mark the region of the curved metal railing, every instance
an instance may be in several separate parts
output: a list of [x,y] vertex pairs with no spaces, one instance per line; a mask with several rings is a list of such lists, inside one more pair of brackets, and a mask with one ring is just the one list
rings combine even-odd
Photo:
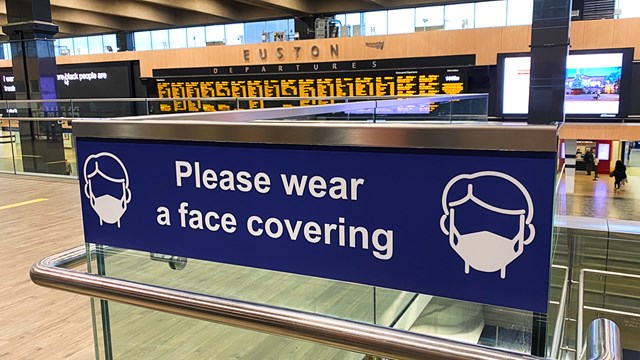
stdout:
[[443,339],[362,323],[325,316],[241,301],[222,298],[144,284],[67,269],[85,261],[87,255],[85,247],[81,246],[46,258],[33,265],[30,275],[33,282],[39,285],[146,308],[256,331],[291,337],[360,353],[369,354],[396,359],[541,359],[534,356]]

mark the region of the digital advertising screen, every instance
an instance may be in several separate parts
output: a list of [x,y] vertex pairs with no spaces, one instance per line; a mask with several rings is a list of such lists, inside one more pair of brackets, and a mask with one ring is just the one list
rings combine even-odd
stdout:
[[[627,99],[630,94],[629,84],[631,67],[629,66],[633,55],[626,49],[603,51],[573,52],[568,56],[564,90],[565,96],[565,113],[568,118],[582,118],[586,117],[603,118],[613,118],[624,117],[628,112],[628,104]],[[501,92],[498,97],[499,113],[505,116],[522,116],[528,114],[529,100],[530,70],[531,62],[530,56],[519,54],[505,54],[499,60],[501,79],[499,84]]]

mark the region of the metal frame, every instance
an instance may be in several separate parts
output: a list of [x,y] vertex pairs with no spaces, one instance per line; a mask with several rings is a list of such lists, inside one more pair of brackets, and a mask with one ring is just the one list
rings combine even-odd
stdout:
[[[237,100],[241,101],[260,100],[272,101],[295,100],[340,100],[344,101],[355,100],[378,100],[397,99],[403,96],[397,96],[387,95],[385,96],[336,96],[314,97],[220,97],[196,97],[174,98],[101,98],[79,99],[41,99],[19,100],[4,100],[9,104],[33,103],[68,102],[112,102],[116,101],[121,102],[167,101],[233,101]],[[405,97],[436,100],[441,101],[450,101],[454,98],[487,98],[488,94],[458,94],[456,95],[408,95]]]
[[552,268],[563,269],[564,271],[563,285],[560,299],[558,313],[555,324],[554,329],[551,352],[550,355],[551,359],[558,359],[559,352],[561,347],[562,336],[563,330],[563,325],[565,317],[565,311],[567,294],[569,277],[569,268],[566,266],[556,265],[552,265]]
[[282,336],[286,336],[355,352],[389,358],[412,360],[427,359],[441,360],[450,359],[495,359],[500,360],[523,359],[541,359],[539,357],[476,345],[457,342],[364,323],[236,300],[227,299],[107,277],[68,269],[80,265],[86,261],[88,253],[84,245],[48,257],[34,264],[30,273],[32,281],[39,285],[85,295],[211,322]]
[[350,103],[319,105],[310,107],[276,108],[248,111],[184,114],[174,114],[113,119],[108,121],[89,119],[74,119],[74,134],[78,137],[121,139],[138,139],[180,141],[203,141],[212,142],[293,145],[348,146],[398,148],[462,149],[471,150],[500,150],[557,152],[557,127],[553,125],[530,126],[514,125],[427,124],[423,123],[388,123],[374,124],[362,122],[314,122],[292,121],[306,116],[346,112],[380,107],[419,104],[424,103],[424,98],[413,99],[355,102]]
[[74,131],[77,138],[136,139],[177,141],[200,141],[230,143],[274,144],[285,145],[378,147],[390,148],[489,150],[531,151],[538,152],[553,152],[556,145],[555,126],[534,126],[520,127],[487,125],[483,126],[463,125],[453,126],[449,125],[419,124],[405,125],[401,124],[313,123],[272,122],[268,123],[201,122],[183,121],[176,119],[161,120],[114,120],[110,121],[78,120],[74,121]]

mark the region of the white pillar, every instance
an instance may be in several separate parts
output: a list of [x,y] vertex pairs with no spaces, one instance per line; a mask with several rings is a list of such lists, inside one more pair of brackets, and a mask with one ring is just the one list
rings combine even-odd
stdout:
[[576,161],[577,140],[564,139],[565,153],[565,192],[568,194],[573,194],[575,187]]

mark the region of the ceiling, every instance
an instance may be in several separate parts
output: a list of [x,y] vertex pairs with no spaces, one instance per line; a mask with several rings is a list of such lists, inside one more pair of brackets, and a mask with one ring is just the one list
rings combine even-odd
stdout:
[[[367,11],[435,4],[469,2],[474,0],[320,0],[112,0],[50,0],[53,22],[59,26],[60,37],[114,32],[119,30],[132,31],[192,26],[198,25],[231,23],[282,18],[303,17],[314,14],[331,14],[358,11]],[[7,24],[5,0],[0,0],[0,24]]]

